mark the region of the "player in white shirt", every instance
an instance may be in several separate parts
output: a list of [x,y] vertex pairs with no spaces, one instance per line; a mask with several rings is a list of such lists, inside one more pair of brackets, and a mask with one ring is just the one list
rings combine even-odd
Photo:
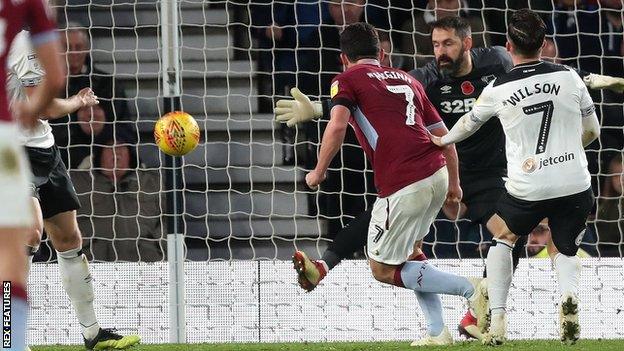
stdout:
[[497,116],[500,120],[506,136],[506,153],[508,165],[507,193],[499,200],[496,215],[492,218],[495,238],[487,256],[488,293],[490,300],[492,316],[490,331],[483,340],[487,344],[502,344],[506,339],[506,302],[512,277],[511,253],[518,236],[528,235],[539,222],[548,217],[553,243],[548,250],[558,277],[561,292],[560,315],[560,334],[562,342],[573,343],[580,337],[580,327],[578,321],[578,290],[581,265],[576,253],[585,230],[586,220],[594,201],[584,148],[599,136],[600,126],[594,110],[594,105],[585,85],[578,75],[568,67],[539,60],[544,45],[545,25],[539,16],[530,10],[525,9],[514,12],[509,23],[507,47],[515,66],[509,73],[497,78],[486,87],[470,112],[464,115],[444,138],[432,136],[432,141],[441,146],[459,142],[471,135],[490,118]]
[[[102,329],[98,324],[93,305],[94,295],[92,281],[87,260],[82,251],[82,236],[78,228],[75,211],[81,206],[66,168],[61,158],[50,127],[47,120],[63,117],[83,107],[89,107],[99,103],[91,88],[84,88],[78,94],[66,99],[53,99],[44,111],[43,116],[38,119],[34,128],[20,130],[20,138],[25,147],[33,175],[31,180],[32,200],[35,216],[35,225],[28,235],[27,250],[31,256],[38,250],[44,226],[57,253],[59,268],[63,286],[71,302],[80,324],[87,349],[96,349],[109,348],[122,349],[137,344],[140,339],[137,335],[122,336],[109,329]],[[7,61],[7,89],[13,103],[24,101],[41,81],[45,75],[30,44],[28,31],[22,31],[16,37]]]

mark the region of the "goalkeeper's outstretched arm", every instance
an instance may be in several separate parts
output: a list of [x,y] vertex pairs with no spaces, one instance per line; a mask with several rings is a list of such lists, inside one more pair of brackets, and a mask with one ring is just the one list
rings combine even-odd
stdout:
[[592,90],[607,89],[620,93],[624,93],[624,78],[610,76],[591,73],[587,74],[581,76],[586,86]]
[[290,127],[292,127],[299,123],[306,122],[323,116],[324,113],[323,102],[311,102],[309,98],[301,92],[298,88],[295,87],[291,89],[291,94],[295,100],[290,100],[282,99],[277,101],[274,111],[277,121],[286,123]]

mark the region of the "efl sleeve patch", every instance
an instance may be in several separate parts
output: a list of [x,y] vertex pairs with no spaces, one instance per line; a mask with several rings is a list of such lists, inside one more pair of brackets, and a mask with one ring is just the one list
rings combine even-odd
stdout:
[[330,97],[333,98],[334,96],[338,94],[339,90],[339,81],[337,80],[331,84],[330,93]]

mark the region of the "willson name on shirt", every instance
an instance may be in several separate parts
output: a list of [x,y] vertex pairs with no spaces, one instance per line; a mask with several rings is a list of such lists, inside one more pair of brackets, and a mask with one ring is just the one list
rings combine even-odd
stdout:
[[559,85],[552,83],[537,83],[531,88],[526,86],[519,89],[510,96],[506,101],[510,104],[514,106],[522,100],[527,98],[535,94],[551,94],[558,95],[561,87]]

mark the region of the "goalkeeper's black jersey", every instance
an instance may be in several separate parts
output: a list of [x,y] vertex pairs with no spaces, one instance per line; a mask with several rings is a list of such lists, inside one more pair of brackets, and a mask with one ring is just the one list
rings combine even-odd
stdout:
[[[489,82],[500,75],[509,71],[513,66],[510,56],[503,47],[493,47],[491,48],[475,48],[471,50],[473,69],[468,75],[457,78],[442,74],[434,61],[420,68],[411,71],[410,74],[422,83],[429,98],[440,114],[448,129],[452,128],[459,118],[471,110],[476,100]],[[456,145],[459,159],[460,176],[462,178],[483,173],[492,176],[506,176],[505,137],[501,124],[497,118],[492,118],[479,129],[476,133]]]

